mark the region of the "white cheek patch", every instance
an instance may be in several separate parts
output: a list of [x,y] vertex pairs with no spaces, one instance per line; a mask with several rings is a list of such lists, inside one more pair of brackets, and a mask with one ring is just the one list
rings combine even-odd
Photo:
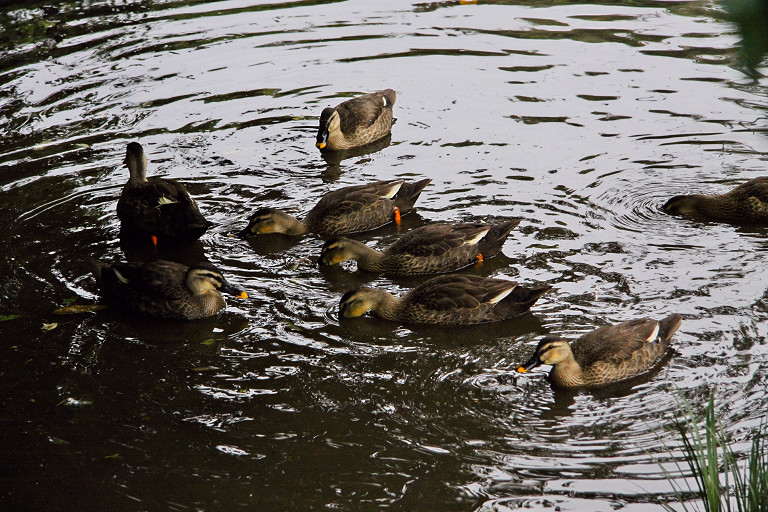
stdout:
[[382,97],[383,105],[385,107],[387,107],[387,101],[386,97]]

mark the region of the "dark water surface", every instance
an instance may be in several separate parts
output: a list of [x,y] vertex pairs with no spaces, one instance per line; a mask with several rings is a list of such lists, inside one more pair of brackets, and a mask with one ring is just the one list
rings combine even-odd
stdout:
[[[0,385],[0,485],[2,510],[329,510],[508,511],[523,505],[531,510],[660,511],[672,490],[655,459],[683,461],[671,431],[678,387],[700,408],[716,386],[720,416],[738,446],[768,411],[766,265],[768,231],[665,217],[658,208],[671,195],[693,191],[720,191],[766,172],[768,89],[736,68],[738,36],[713,1],[502,2],[467,6],[459,2],[353,1],[116,2],[84,1],[6,5],[0,39],[0,312]],[[340,186],[393,177],[432,178],[404,229],[432,221],[488,221],[522,217],[502,256],[471,272],[554,286],[527,317],[500,325],[460,329],[413,329],[369,318],[339,323],[336,306],[343,291],[366,282],[400,293],[419,280],[393,280],[339,268],[320,271],[314,264],[322,239],[245,242],[232,236],[260,204],[305,211],[325,192]],[[96,303],[95,284],[82,261],[87,255],[115,262],[135,248],[121,246],[115,204],[128,173],[122,166],[126,143],[142,142],[150,160],[150,173],[186,182],[207,217],[217,223],[181,260],[209,259],[252,296],[247,300],[228,297],[228,309],[217,318],[185,324],[140,320],[111,311],[67,316],[52,315],[62,305]],[[644,384],[613,394],[553,392],[541,370],[519,377],[514,371],[545,332],[572,337],[601,325],[643,316],[661,317],[676,312],[685,316],[671,361]],[[387,87],[399,92],[391,144],[377,152],[326,162],[312,144],[319,112],[351,95]],[[385,228],[359,238],[382,247],[397,237],[397,229]]]

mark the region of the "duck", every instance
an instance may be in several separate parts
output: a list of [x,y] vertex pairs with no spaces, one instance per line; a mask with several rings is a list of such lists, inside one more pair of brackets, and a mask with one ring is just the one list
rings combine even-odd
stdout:
[[517,368],[517,372],[524,373],[542,364],[552,365],[548,378],[558,388],[600,388],[638,376],[650,370],[660,363],[670,346],[670,340],[681,324],[683,318],[678,314],[673,314],[659,321],[648,318],[636,319],[613,325],[606,325],[587,333],[570,343],[559,336],[549,335],[540,340],[532,357],[525,363]]
[[395,179],[345,187],[329,192],[323,196],[301,221],[279,209],[271,208],[260,208],[251,215],[247,227],[237,234],[242,238],[273,233],[279,233],[291,236],[298,236],[313,232],[322,236],[352,233],[371,230],[392,222],[400,225],[400,216],[411,210],[423,189],[430,183],[432,179],[426,179],[414,182],[407,182],[401,179]]
[[728,192],[717,195],[705,195],[701,194],[673,196],[662,207],[663,211],[670,214],[699,217],[707,220],[738,224],[751,224],[768,225],[768,175],[752,179],[737,186]]
[[334,107],[327,107],[322,111],[319,121],[319,127],[316,139],[316,147],[323,151],[333,151],[344,150],[367,145],[384,137],[391,132],[393,117],[392,110],[396,100],[396,93],[391,88],[367,94],[345,101]]
[[130,232],[148,234],[157,242],[158,238],[198,240],[213,223],[205,219],[194,200],[183,185],[171,179],[157,179],[147,180],[146,176],[148,164],[143,148],[138,142],[130,142],[127,146],[125,162],[130,174],[129,180],[124,187],[117,205],[117,214],[123,230]]
[[406,324],[458,325],[480,324],[506,320],[527,312],[534,303],[552,287],[546,285],[529,287],[520,286],[517,282],[504,279],[490,278],[473,275],[443,275],[429,279],[398,298],[383,289],[364,287],[349,291],[342,296],[339,307],[340,318],[358,317],[370,311],[380,318]]
[[165,260],[155,260],[148,262],[121,262],[110,265],[95,259],[88,259],[91,269],[101,293],[105,301],[116,308],[155,318],[171,320],[194,320],[212,316],[226,307],[221,292],[231,294],[241,298],[248,298],[247,293],[229,284],[223,276],[221,271],[209,262],[201,262],[189,267],[179,263]]
[[319,261],[320,265],[334,265],[350,259],[357,260],[359,268],[369,272],[383,273],[391,275],[413,275],[447,273],[490,258],[499,253],[510,232],[520,223],[520,219],[513,219],[508,221],[494,225],[482,223],[466,223],[456,224],[440,223],[428,224],[408,232],[383,251],[378,251],[361,242],[343,237],[332,238],[325,243],[321,250]]

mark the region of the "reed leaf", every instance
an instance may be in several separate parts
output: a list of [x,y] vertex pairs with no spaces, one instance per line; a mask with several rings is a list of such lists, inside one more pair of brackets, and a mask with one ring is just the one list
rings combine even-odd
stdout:
[[[747,458],[739,466],[737,454],[733,451],[724,427],[716,416],[713,390],[706,407],[702,426],[688,399],[680,391],[677,403],[680,417],[675,420],[674,426],[679,435],[683,448],[684,459],[698,489],[692,489],[689,483],[687,493],[670,473],[662,465],[662,470],[669,481],[682,508],[687,511],[690,504],[698,511],[700,502],[705,512],[768,512],[768,446],[765,423],[752,433],[752,444]],[[694,504],[685,499],[686,494],[698,498]],[[676,510],[668,505],[664,505],[667,510]]]

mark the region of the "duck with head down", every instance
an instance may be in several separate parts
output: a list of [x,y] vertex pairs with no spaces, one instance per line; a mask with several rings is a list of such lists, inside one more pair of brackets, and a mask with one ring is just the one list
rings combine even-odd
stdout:
[[307,214],[303,220],[299,220],[278,209],[270,208],[261,208],[252,214],[247,227],[238,233],[241,238],[274,233],[296,236],[312,232],[325,236],[330,235],[360,232],[375,229],[391,222],[400,223],[400,216],[411,210],[423,189],[430,183],[431,179],[409,182],[398,179],[373,182],[369,184],[345,187],[327,193],[320,200]]
[[391,88],[367,94],[345,101],[334,107],[327,107],[321,113],[316,141],[316,147],[323,151],[332,151],[345,150],[366,145],[378,140],[390,133],[392,125],[393,115],[392,109],[396,99],[396,93]]
[[350,259],[356,260],[360,269],[371,272],[379,272],[391,275],[413,275],[443,273],[450,272],[493,257],[498,254],[512,229],[519,224],[520,218],[493,225],[481,223],[448,224],[444,223],[429,224],[410,231],[404,235],[382,252],[376,250],[358,241],[342,237],[333,238],[327,241],[321,251],[319,262],[325,265],[334,265]]
[[542,364],[553,366],[548,377],[555,386],[563,388],[599,388],[635,377],[649,371],[660,362],[670,346],[670,340],[681,324],[682,318],[680,314],[674,314],[658,321],[645,318],[601,327],[584,335],[570,343],[558,336],[549,335],[541,339],[532,357],[516,370],[522,374]]
[[398,299],[383,289],[363,287],[345,293],[340,300],[340,318],[358,317],[369,311],[384,319],[403,323],[445,325],[472,325],[507,320],[527,312],[534,303],[552,287],[548,286],[524,287],[513,281],[489,278],[473,275],[444,275],[427,280]]
[[752,179],[723,194],[715,195],[694,194],[690,195],[680,195],[672,197],[662,206],[662,210],[669,214],[688,216],[712,221],[751,225],[768,225],[768,176]]

